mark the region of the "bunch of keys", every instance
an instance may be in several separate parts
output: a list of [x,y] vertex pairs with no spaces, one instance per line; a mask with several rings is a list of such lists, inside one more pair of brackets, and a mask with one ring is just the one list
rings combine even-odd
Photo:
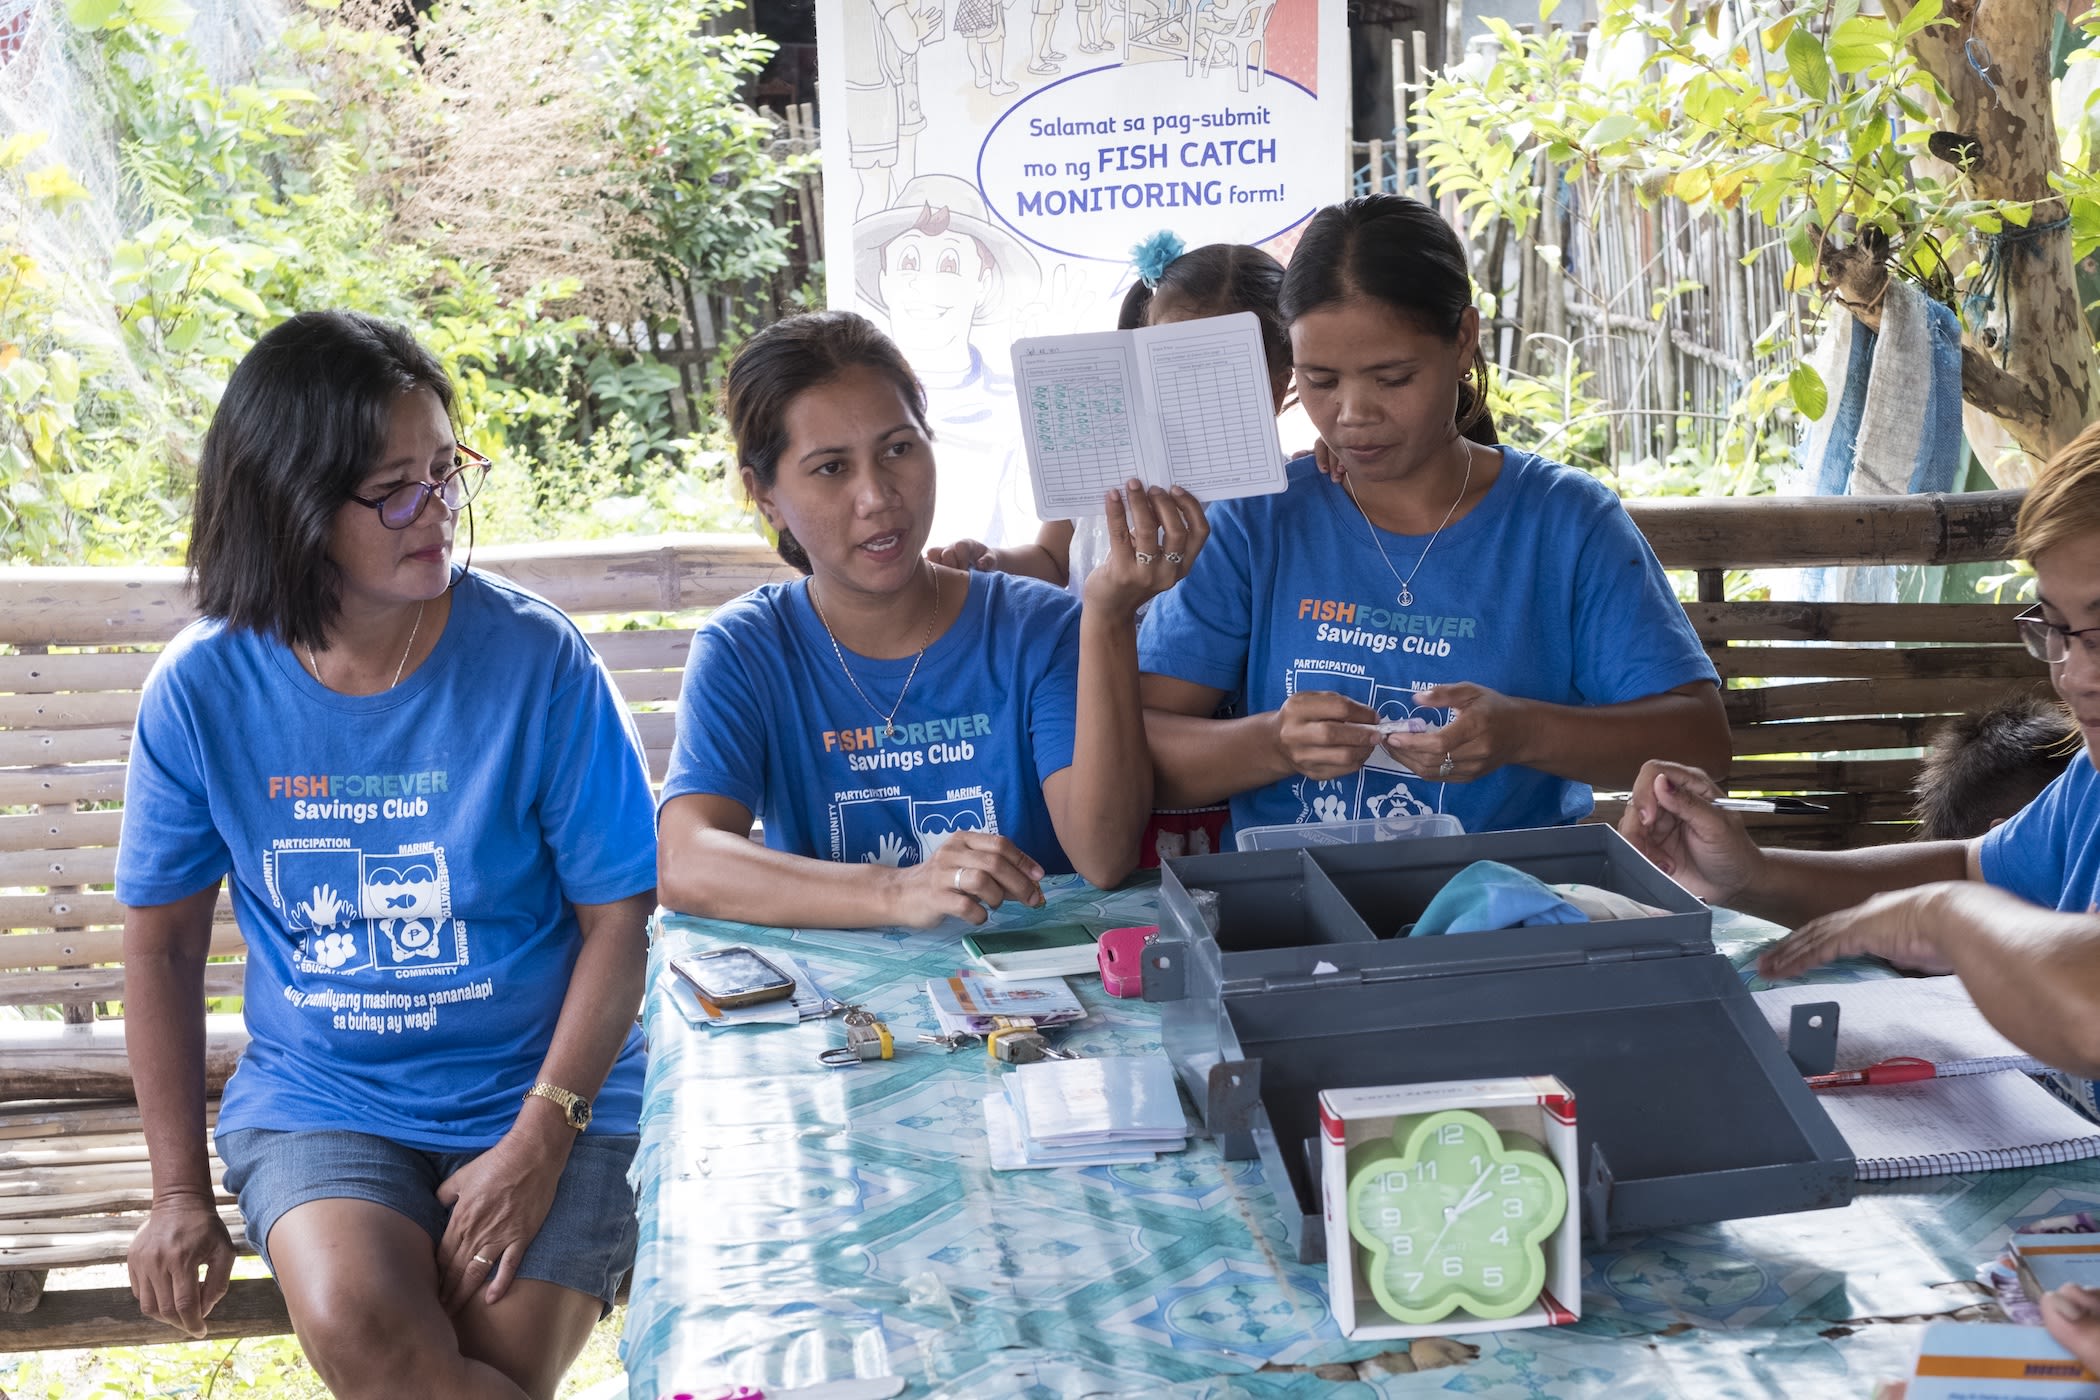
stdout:
[[820,1062],[829,1067],[849,1067],[867,1060],[888,1060],[894,1058],[894,1040],[887,1025],[862,1007],[850,1006],[844,1009],[845,1045],[824,1050],[819,1056]]

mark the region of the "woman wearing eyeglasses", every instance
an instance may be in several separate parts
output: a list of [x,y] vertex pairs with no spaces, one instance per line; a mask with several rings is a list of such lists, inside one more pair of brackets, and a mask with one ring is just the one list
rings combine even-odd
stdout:
[[454,439],[451,387],[438,363],[401,328],[352,313],[299,315],[264,336],[233,373],[202,448],[189,559],[202,618],[167,646],[144,689],[129,774],[116,884],[125,912],[127,1042],[152,1165],[155,1204],[128,1257],[143,1312],[202,1337],[234,1254],[217,1214],[206,1148],[202,978],[222,876],[247,949],[244,1013],[250,1040],[220,1105],[215,1140],[248,1235],[278,1279],[306,1354],[336,1395],[551,1396],[630,1266],[636,1233],[626,1173],[634,1151],[643,1055],[635,1029],[654,894],[653,800],[628,713],[591,648],[557,609],[501,581],[452,564],[455,524],[489,465]]
[[1981,837],[1963,841],[1916,842],[1842,852],[1760,850],[1737,817],[1711,805],[1719,790],[1702,771],[1653,761],[1641,773],[1619,830],[1694,893],[1795,927],[1760,960],[1767,976],[1791,977],[1835,958],[1871,953],[1911,969],[1959,973],[1986,1017],[2024,1050],[2070,1074],[2069,1088],[2093,1110],[2093,1077],[2100,1076],[2100,803],[2100,778],[2092,760],[2100,729],[2100,427],[2092,427],[2048,464],[2019,513],[2017,542],[2036,572],[2040,604],[2019,619],[2020,634],[2030,652],[2049,663],[2052,682],[2085,739],[2086,753],[2018,814]]

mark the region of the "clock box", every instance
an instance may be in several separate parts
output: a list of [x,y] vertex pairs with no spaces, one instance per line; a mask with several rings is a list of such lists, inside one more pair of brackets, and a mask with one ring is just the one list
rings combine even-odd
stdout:
[[[1576,1099],[1556,1077],[1541,1076],[1330,1090],[1318,1096],[1330,1306],[1345,1337],[1387,1339],[1555,1325],[1580,1318],[1580,1260]],[[1550,1183],[1539,1180],[1541,1165],[1554,1176]]]
[[[1161,927],[1143,962],[1144,997],[1161,1004],[1163,1045],[1225,1157],[1264,1159],[1303,1262],[1325,1257],[1318,1099],[1323,1090],[1552,1074],[1581,1102],[1577,1169],[1583,1226],[1593,1236],[1848,1204],[1854,1185],[1854,1160],[1727,959],[1711,944],[1711,912],[1606,826],[1590,825],[1168,860],[1162,868]],[[1500,861],[1551,883],[1589,883],[1665,911],[1650,917],[1412,938],[1400,937],[1454,874],[1480,859]]]

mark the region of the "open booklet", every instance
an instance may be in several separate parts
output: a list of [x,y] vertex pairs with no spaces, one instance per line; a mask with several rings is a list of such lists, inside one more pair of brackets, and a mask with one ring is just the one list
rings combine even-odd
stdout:
[[1024,338],[1011,347],[1017,393],[1037,515],[1045,521],[1098,515],[1105,492],[1135,477],[1149,485],[1180,486],[1206,501],[1282,491],[1287,483],[1259,322],[1249,311],[1123,331]]
[[1816,1098],[1853,1151],[1861,1180],[1882,1180],[2042,1165],[2100,1156],[2100,1129],[2028,1076],[2047,1067],[2023,1053],[1985,1020],[1958,977],[1944,976],[1774,988],[1755,995],[1772,1029],[1784,1040],[1795,1004],[1835,1001],[1839,1006],[1836,1069],[1858,1069],[1904,1055],[1933,1061],[1937,1077],[1916,1082],[1828,1089]]

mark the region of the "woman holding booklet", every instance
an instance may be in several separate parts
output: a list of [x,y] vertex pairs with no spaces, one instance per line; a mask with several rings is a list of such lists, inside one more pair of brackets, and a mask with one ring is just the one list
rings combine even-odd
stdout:
[[[1724,764],[1729,742],[1715,676],[1657,561],[1611,491],[1584,472],[1467,437],[1485,415],[1485,362],[1463,249],[1435,212],[1407,197],[1376,195],[1322,210],[1305,229],[1280,290],[1300,399],[1322,438],[1321,459],[1293,462],[1284,493],[1223,502],[1213,509],[1214,539],[1185,582],[1153,604],[1141,630],[1142,691],[1162,806],[1194,806],[1231,799],[1234,825],[1333,822],[1445,811],[1474,831],[1572,822],[1591,811],[1590,784],[1628,784],[1643,758],[1660,753],[1695,763]],[[1237,718],[1215,718],[1221,700],[1237,700]]]
[[[719,610],[695,635],[678,710],[677,738],[658,816],[662,902],[680,911],[770,925],[929,926],[951,915],[977,924],[1006,899],[1039,905],[1044,874],[1074,871],[1105,887],[1127,875],[1151,804],[1151,775],[1137,695],[1135,610],[1183,576],[1209,534],[1201,506],[1184,491],[1129,486],[1106,494],[1104,509],[1125,527],[1110,532],[1108,560],[1087,579],[1083,602],[1046,583],[996,572],[959,570],[924,558],[936,492],[923,389],[894,345],[861,316],[832,312],[789,318],[753,336],[729,367],[724,394],[745,486],[803,580],[760,588]],[[763,818],[765,845],[747,839],[754,817]]]

